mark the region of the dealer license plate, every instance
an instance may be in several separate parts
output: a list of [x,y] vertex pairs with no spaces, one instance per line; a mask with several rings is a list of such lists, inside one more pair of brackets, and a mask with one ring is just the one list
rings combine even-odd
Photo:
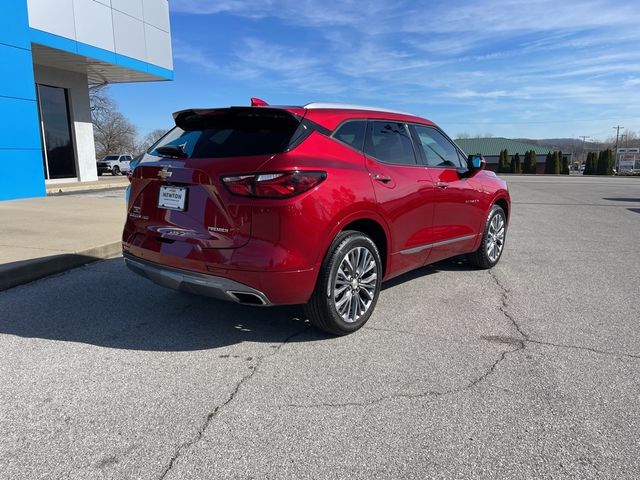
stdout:
[[185,208],[187,196],[187,188],[183,187],[165,186],[161,186],[159,192],[158,207],[160,208],[183,211]]

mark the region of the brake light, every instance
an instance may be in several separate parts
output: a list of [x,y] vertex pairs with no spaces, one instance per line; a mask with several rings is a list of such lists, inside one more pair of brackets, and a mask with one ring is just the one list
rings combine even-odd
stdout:
[[326,172],[320,171],[295,171],[291,172],[283,172],[249,175],[227,176],[221,179],[230,192],[237,195],[264,198],[287,198],[295,196],[313,188],[327,178]]

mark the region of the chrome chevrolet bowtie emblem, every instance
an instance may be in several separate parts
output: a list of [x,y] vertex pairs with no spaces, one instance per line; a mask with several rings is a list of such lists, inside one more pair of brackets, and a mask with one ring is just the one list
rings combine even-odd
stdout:
[[163,167],[162,169],[158,171],[157,176],[161,178],[162,180],[166,180],[168,178],[172,176],[172,171],[171,173],[168,169],[168,167]]

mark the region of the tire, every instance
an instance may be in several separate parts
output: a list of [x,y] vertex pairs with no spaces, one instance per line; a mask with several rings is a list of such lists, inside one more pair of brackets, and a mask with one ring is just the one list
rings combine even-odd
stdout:
[[112,174],[113,176],[117,176],[121,174],[120,169],[118,166],[114,166],[112,169]]
[[490,269],[498,263],[503,251],[506,238],[506,216],[503,209],[497,205],[493,205],[490,211],[485,224],[482,240],[479,249],[468,256],[470,263],[480,269]]
[[[327,332],[337,335],[346,335],[359,329],[368,321],[375,307],[380,292],[383,272],[381,259],[375,243],[365,234],[355,231],[343,231],[333,241],[323,262],[315,288],[310,300],[305,306],[305,312],[312,325]],[[357,262],[355,271],[349,266]]]

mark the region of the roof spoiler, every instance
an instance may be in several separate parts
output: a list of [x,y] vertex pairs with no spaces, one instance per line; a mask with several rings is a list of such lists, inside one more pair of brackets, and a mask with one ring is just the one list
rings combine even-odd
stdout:
[[174,121],[176,126],[186,131],[202,129],[212,121],[215,122],[216,117],[229,116],[233,117],[237,115],[261,116],[266,115],[295,118],[299,120],[303,117],[281,108],[269,106],[259,108],[259,111],[250,106],[240,107],[236,106],[219,108],[189,109],[178,111],[173,114]]

